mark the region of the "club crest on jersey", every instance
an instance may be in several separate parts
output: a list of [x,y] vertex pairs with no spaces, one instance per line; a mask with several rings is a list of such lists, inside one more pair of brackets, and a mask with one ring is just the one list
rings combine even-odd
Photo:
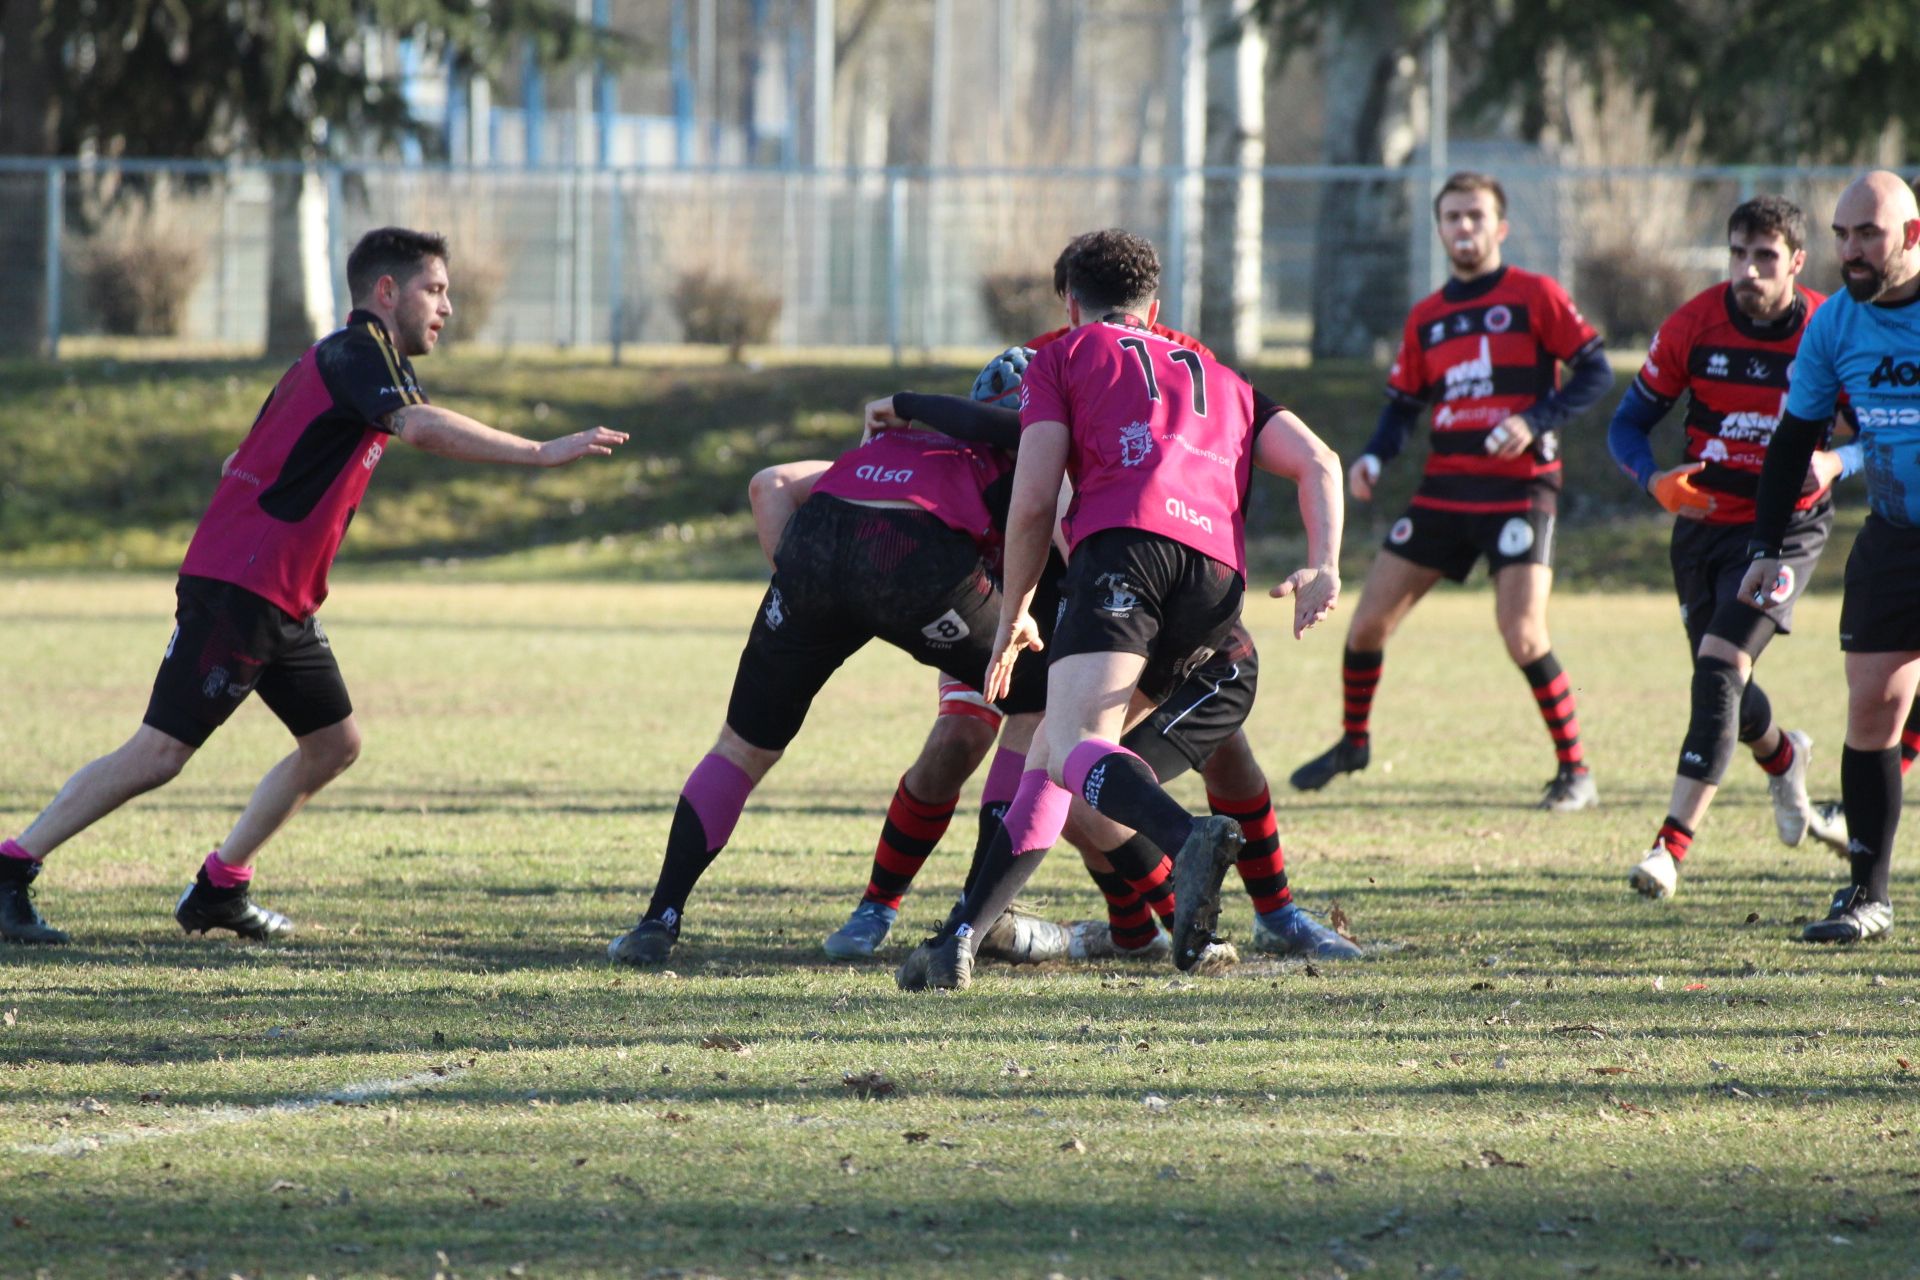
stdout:
[[1746,367],[1746,375],[1748,379],[1756,381],[1763,381],[1770,377],[1772,371],[1770,362],[1764,358],[1759,356],[1749,357]]
[[363,467],[369,471],[373,470],[383,455],[383,446],[378,440],[371,444],[363,460]]
[[1119,440],[1121,453],[1120,460],[1123,466],[1134,467],[1144,462],[1154,447],[1151,424],[1143,421],[1134,421],[1121,430]]
[[1139,598],[1132,590],[1124,574],[1117,572],[1109,572],[1099,575],[1095,585],[1105,593],[1097,608],[1118,617],[1128,617],[1139,604]]
[[1534,544],[1535,534],[1531,524],[1525,519],[1517,516],[1509,519],[1502,527],[1497,542],[1497,548],[1502,556],[1517,557],[1525,554]]
[[764,613],[769,630],[778,630],[785,620],[784,601],[780,591],[776,588],[770,590]]
[[1794,594],[1796,583],[1796,576],[1793,566],[1783,564],[1775,576],[1767,595],[1768,600],[1775,605],[1786,603]]
[[1487,311],[1484,318],[1484,324],[1487,331],[1496,334],[1506,332],[1511,328],[1513,317],[1509,308],[1503,305],[1496,305]]
[[1388,536],[1389,542],[1395,545],[1402,545],[1409,541],[1413,533],[1413,523],[1410,518],[1403,516],[1391,526]]

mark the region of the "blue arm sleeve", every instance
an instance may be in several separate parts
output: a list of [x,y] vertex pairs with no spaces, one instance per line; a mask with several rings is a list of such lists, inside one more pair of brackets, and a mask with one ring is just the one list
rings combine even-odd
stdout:
[[1832,451],[1841,459],[1843,467],[1840,478],[1845,479],[1860,473],[1864,466],[1864,445],[1856,440]]
[[1391,460],[1402,450],[1423,406],[1419,402],[1390,392],[1381,412],[1375,429],[1364,448],[1364,453],[1378,457],[1383,464]]
[[1557,429],[1598,402],[1612,384],[1614,375],[1599,339],[1595,339],[1571,360],[1570,375],[1565,385],[1543,397],[1520,415],[1536,434]]
[[1608,425],[1607,446],[1611,456],[1624,472],[1631,476],[1643,491],[1659,467],[1650,444],[1651,430],[1670,409],[1673,402],[1655,397],[1637,379],[1627,390]]

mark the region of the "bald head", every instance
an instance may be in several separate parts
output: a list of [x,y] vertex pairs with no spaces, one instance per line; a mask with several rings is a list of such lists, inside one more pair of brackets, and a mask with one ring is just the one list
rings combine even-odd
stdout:
[[1849,294],[1858,301],[1902,300],[1920,289],[1920,260],[1915,251],[1920,244],[1920,208],[1913,189],[1895,173],[1878,170],[1865,173],[1848,185],[1836,205],[1833,228],[1843,276]]

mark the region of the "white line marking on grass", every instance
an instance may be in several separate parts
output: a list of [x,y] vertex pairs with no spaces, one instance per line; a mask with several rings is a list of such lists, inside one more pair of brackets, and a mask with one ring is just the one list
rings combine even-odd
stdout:
[[83,1135],[44,1144],[20,1144],[9,1149],[16,1155],[80,1156],[113,1146],[195,1133],[207,1129],[309,1111],[332,1105],[348,1105],[426,1088],[446,1081],[464,1072],[464,1067],[449,1067],[396,1078],[357,1082],[329,1092],[250,1107],[212,1107],[193,1113],[184,1123],[96,1135]]

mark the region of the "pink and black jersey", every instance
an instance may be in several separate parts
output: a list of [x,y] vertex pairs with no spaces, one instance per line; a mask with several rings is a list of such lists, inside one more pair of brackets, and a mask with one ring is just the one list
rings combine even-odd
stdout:
[[266,599],[300,620],[312,615],[327,596],[327,573],[384,448],[388,415],[402,406],[426,403],[408,360],[398,352],[381,321],[369,312],[353,311],[344,327],[312,346],[275,385],[222,479],[188,549],[180,573],[232,583]]
[[[1826,296],[1802,287],[1790,312],[1773,324],[1758,323],[1738,308],[1729,285],[1719,284],[1697,295],[1669,317],[1654,337],[1636,384],[1664,410],[1686,392],[1689,397],[1685,420],[1687,460],[1706,463],[1693,482],[1717,495],[1715,510],[1704,517],[1709,524],[1750,524],[1765,454],[1788,400],[1789,374],[1807,322]],[[1806,511],[1826,496],[1825,490],[1800,496],[1794,509]]]
[[1601,343],[1598,335],[1554,279],[1506,266],[1480,280],[1453,282],[1415,304],[1406,321],[1401,347],[1388,376],[1388,393],[1413,406],[1433,406],[1432,442],[1421,488],[1412,504],[1464,510],[1480,500],[1511,497],[1516,483],[1560,486],[1561,460],[1546,438],[1516,458],[1494,458],[1485,450],[1488,431],[1510,416],[1525,411],[1558,387],[1560,361],[1570,362]]
[[1071,550],[1093,532],[1129,527],[1167,537],[1245,573],[1243,498],[1250,480],[1254,406],[1252,387],[1204,353],[1136,324],[1104,321],[1085,325],[1037,350],[1021,383],[1022,429],[1044,420],[1064,423],[1072,437],[1067,470],[1075,491],[1063,524]]
[[1004,524],[1004,500],[997,519],[988,491],[1010,474],[1011,466],[1004,452],[986,446],[970,445],[935,431],[894,430],[878,433],[872,440],[842,455],[815,484],[812,492],[858,501],[903,501],[915,504],[974,541],[984,554],[996,552],[1002,542]]

